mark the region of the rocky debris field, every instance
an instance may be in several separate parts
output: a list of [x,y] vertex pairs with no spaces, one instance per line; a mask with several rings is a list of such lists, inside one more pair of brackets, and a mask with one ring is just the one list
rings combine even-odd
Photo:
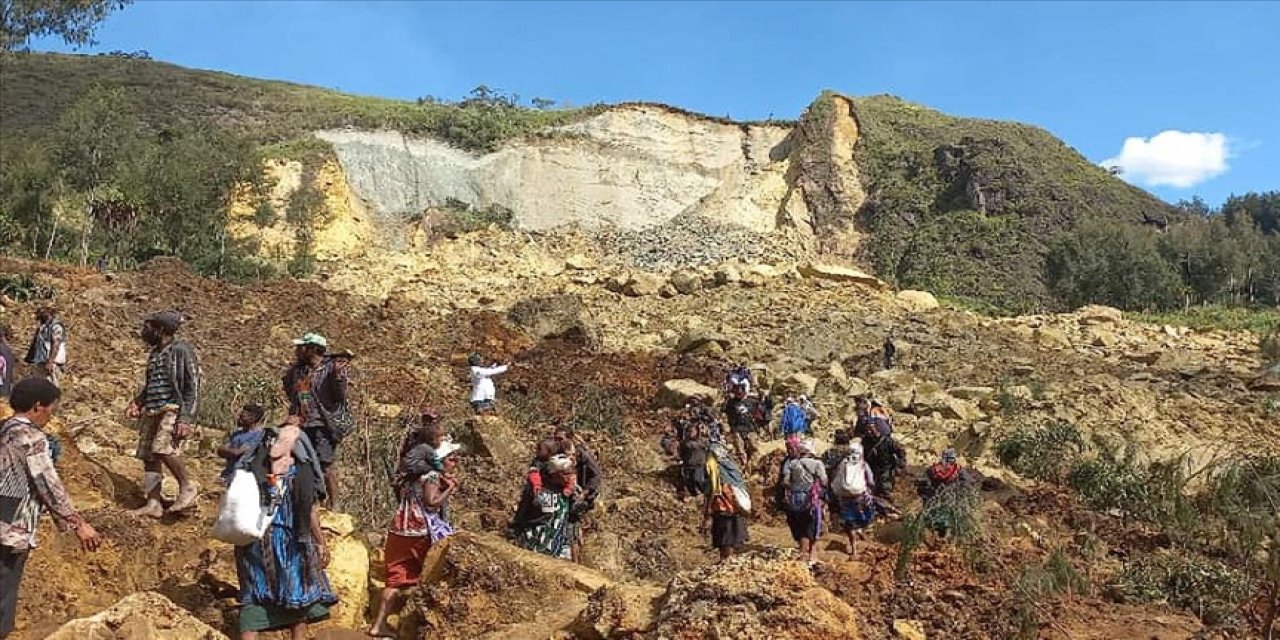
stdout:
[[[357,352],[355,385],[361,428],[344,449],[340,510],[325,521],[336,542],[333,579],[345,601],[319,638],[359,632],[380,579],[380,543],[391,501],[383,479],[400,433],[399,420],[426,403],[440,407],[465,449],[463,486],[453,507],[464,533],[437,562],[438,584],[421,591],[402,622],[403,637],[480,638],[830,638],[1017,638],[1023,608],[1015,578],[1020,567],[1041,565],[1062,549],[1079,559],[1092,587],[1039,602],[1031,635],[1050,638],[1227,637],[1243,630],[1205,629],[1193,615],[1169,606],[1118,604],[1101,590],[1126,556],[1153,539],[1140,525],[1086,509],[1069,496],[1018,478],[993,457],[992,443],[1018,429],[1068,420],[1097,441],[1132,441],[1153,457],[1219,449],[1280,451],[1280,429],[1255,335],[1137,324],[1111,308],[1086,308],[1070,314],[994,319],[938,305],[926,292],[893,292],[856,269],[820,263],[731,261],[661,273],[619,268],[570,240],[558,252],[527,237],[479,234],[443,244],[421,258],[359,277],[354,266],[305,282],[284,280],[241,287],[200,278],[173,261],[158,259],[137,272],[110,275],[0,258],[0,270],[35,275],[52,289],[74,341],[64,409],[55,430],[70,445],[60,467],[75,500],[109,541],[102,552],[81,556],[70,539],[47,527],[23,588],[17,638],[41,638],[107,624],[119,638],[201,637],[181,633],[233,633],[235,580],[229,548],[206,538],[220,494],[212,451],[229,425],[230,408],[245,400],[274,399],[292,336],[312,329]],[[655,445],[672,409],[691,393],[713,393],[727,362],[749,363],[761,385],[812,396],[820,407],[819,438],[848,423],[854,396],[874,393],[896,409],[896,429],[911,457],[896,498],[909,511],[916,503],[910,484],[941,447],[955,445],[983,474],[988,550],[977,565],[959,546],[930,543],[912,555],[904,578],[894,579],[903,525],[884,521],[850,559],[839,535],[821,541],[822,568],[812,574],[789,552],[790,536],[762,487],[775,463],[762,462],[753,492],[760,504],[746,555],[720,567],[697,529],[700,505],[675,496],[675,469]],[[137,523],[122,512],[139,501],[132,431],[121,415],[143,366],[143,349],[133,334],[142,315],[171,306],[191,316],[183,332],[199,346],[207,387],[201,433],[189,454],[205,492],[193,516]],[[555,415],[572,421],[596,452],[606,471],[606,493],[588,524],[584,568],[528,554],[502,539],[533,444]],[[516,366],[500,380],[501,415],[475,420],[467,415],[464,355],[473,350]],[[34,302],[6,303],[5,322],[23,334]],[[185,611],[146,619],[115,627],[121,610]],[[887,336],[899,347],[895,369],[883,372],[880,348]]]

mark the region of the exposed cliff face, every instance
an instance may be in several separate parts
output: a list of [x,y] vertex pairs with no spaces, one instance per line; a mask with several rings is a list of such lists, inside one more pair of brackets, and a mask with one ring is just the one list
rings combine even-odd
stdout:
[[854,153],[860,134],[851,99],[833,94],[825,94],[809,108],[793,135],[794,151],[790,168],[792,189],[788,194],[788,202],[803,200],[804,208],[812,213],[811,223],[822,250],[835,253],[854,253],[862,237],[855,227],[856,215],[866,199]]
[[582,122],[549,130],[537,138],[514,142],[494,153],[477,156],[431,140],[412,140],[393,132],[323,131],[316,135],[331,144],[354,191],[381,220],[396,220],[454,200],[477,206],[499,205],[512,210],[517,228],[544,230],[575,224],[590,228],[615,226],[628,231],[663,224],[681,216],[699,216],[767,233],[784,224],[806,223],[808,214],[803,205],[788,199],[789,127],[737,125],[677,113],[660,107],[635,105],[616,108]]

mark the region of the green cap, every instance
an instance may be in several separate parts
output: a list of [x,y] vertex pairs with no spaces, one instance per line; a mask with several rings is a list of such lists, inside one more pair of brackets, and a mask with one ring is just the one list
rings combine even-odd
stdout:
[[299,338],[292,341],[295,346],[313,345],[328,348],[328,341],[323,335],[312,332],[304,334]]

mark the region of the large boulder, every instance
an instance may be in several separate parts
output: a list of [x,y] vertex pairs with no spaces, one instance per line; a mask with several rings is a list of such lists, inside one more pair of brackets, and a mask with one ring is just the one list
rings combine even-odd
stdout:
[[663,382],[658,393],[657,402],[660,406],[676,409],[684,407],[686,403],[694,397],[715,398],[719,395],[718,389],[702,384],[695,380],[689,379],[674,379]]
[[703,284],[703,277],[697,272],[690,269],[681,269],[672,273],[669,279],[669,283],[678,293],[687,295],[694,293],[701,289]]
[[793,396],[804,395],[812,396],[815,392],[819,382],[817,378],[806,373],[801,372],[797,372],[787,376],[775,384],[773,391],[776,396],[780,398],[784,398],[789,395]]
[[1044,327],[1040,327],[1035,329],[1032,335],[1035,341],[1042,346],[1057,349],[1064,349],[1069,348],[1073,345],[1064,332],[1056,328]]
[[1087,305],[1077,310],[1076,315],[1080,324],[1085,326],[1105,324],[1117,324],[1123,319],[1123,312],[1116,308],[1100,305]]
[[1262,392],[1280,392],[1280,364],[1272,367],[1251,381],[1248,386],[1250,390]]
[[921,312],[937,309],[940,305],[935,296],[931,293],[926,291],[912,290],[901,290],[896,295],[897,301],[909,310]]
[[718,286],[738,283],[742,277],[741,272],[735,264],[723,264],[716,268],[712,275],[713,282]]
[[537,339],[561,339],[592,348],[598,342],[598,333],[595,327],[586,317],[585,309],[581,299],[577,295],[566,294],[523,299],[514,305],[508,315],[509,320]]
[[490,458],[499,463],[509,463],[527,457],[528,451],[525,443],[526,437],[500,416],[489,414],[477,416],[468,422],[471,427],[472,455]]
[[320,525],[327,532],[330,555],[330,562],[326,570],[332,588],[339,599],[339,605],[332,611],[331,620],[335,626],[357,630],[364,622],[369,599],[370,553],[363,541],[357,535],[354,520],[351,515],[327,511],[322,511],[319,517]]
[[855,284],[878,290],[885,290],[889,288],[887,284],[874,276],[854,268],[836,265],[811,262],[799,267],[799,271],[803,276],[814,279]]
[[93,616],[69,621],[49,636],[45,640],[228,640],[226,636],[203,622],[162,595],[152,592],[139,592],[128,595],[109,608]]
[[653,274],[642,272],[638,272],[631,275],[629,280],[623,289],[623,293],[629,296],[636,297],[643,297],[657,295],[661,290],[665,282],[659,277]]
[[573,637],[585,640],[608,640],[637,637],[652,631],[655,625],[658,605],[665,591],[659,587],[624,585],[605,586],[591,595],[586,606],[572,626]]
[[677,640],[700,640],[704,638],[787,638],[795,640],[859,639],[858,617],[853,608],[816,582],[810,569],[788,551],[741,555],[719,564],[681,573],[675,576],[660,603],[656,628],[641,637]]
[[676,346],[676,351],[683,353],[722,353],[732,347],[732,342],[724,335],[705,330],[694,329],[681,336]]
[[968,422],[983,419],[985,415],[975,402],[954,397],[943,390],[935,383],[925,383],[916,387],[911,409],[917,415],[925,416],[937,413],[946,419],[954,419]]

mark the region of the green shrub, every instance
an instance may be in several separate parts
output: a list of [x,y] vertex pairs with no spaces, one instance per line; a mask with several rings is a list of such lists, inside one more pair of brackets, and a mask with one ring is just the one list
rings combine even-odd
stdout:
[[972,483],[958,483],[943,487],[930,499],[923,504],[920,511],[909,515],[903,520],[903,535],[895,566],[895,575],[900,579],[907,575],[913,554],[924,541],[929,532],[945,533],[945,538],[960,546],[971,563],[979,559],[984,550],[984,523],[981,511],[982,499],[979,486]]
[[7,274],[0,274],[0,294],[18,302],[26,302],[49,299],[54,296],[54,290],[48,286],[38,283],[31,274]]
[[438,222],[433,225],[433,231],[446,237],[453,237],[486,229],[491,225],[497,225],[501,228],[510,229],[514,221],[514,211],[501,205],[493,204],[482,207],[476,207],[451,197],[439,210]]
[[1144,555],[1127,563],[1110,585],[1111,594],[1122,601],[1139,603],[1164,602],[1190,611],[1209,624],[1216,624],[1226,621],[1252,593],[1252,585],[1243,573],[1223,563],[1198,554],[1181,550],[1177,552]]
[[593,432],[607,437],[612,441],[624,436],[625,407],[619,394],[595,385],[587,385],[574,403],[569,423],[576,431]]
[[1108,449],[1102,449],[1097,457],[1083,462],[1072,470],[1067,481],[1068,486],[1077,491],[1090,507],[1099,510],[1118,510],[1125,518],[1140,520],[1164,526],[1170,533],[1185,536],[1193,535],[1202,523],[1202,517],[1187,493],[1188,479],[1185,456],[1169,460],[1144,462],[1139,460],[1135,448],[1129,445],[1119,457]]
[[1085,451],[1085,444],[1078,429],[1072,425],[1064,422],[1038,429],[1021,429],[996,443],[996,456],[1002,463],[1022,475],[1044,481],[1062,483],[1069,475]]
[[254,375],[242,377],[226,376],[206,378],[201,385],[199,420],[200,425],[223,431],[234,430],[239,412],[244,404],[255,403],[267,409],[267,420],[271,421],[283,416],[272,416],[273,412],[284,410],[284,397],[280,381],[266,376]]

